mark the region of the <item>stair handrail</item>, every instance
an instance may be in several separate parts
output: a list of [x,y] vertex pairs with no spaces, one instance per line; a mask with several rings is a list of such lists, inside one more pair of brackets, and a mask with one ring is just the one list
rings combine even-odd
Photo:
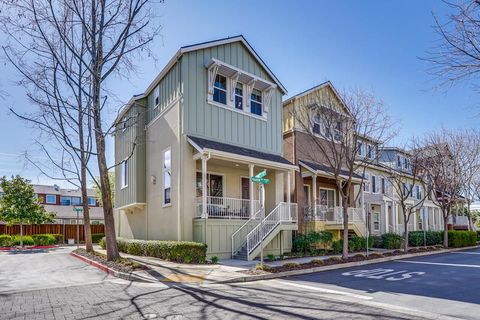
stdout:
[[297,220],[297,211],[292,212],[292,206],[296,207],[296,203],[292,203],[280,202],[256,227],[249,232],[246,238],[247,240],[247,255],[251,254],[254,248],[256,248],[273,229],[283,221],[288,221],[292,222]]
[[[235,246],[235,239],[236,237],[240,232],[244,228],[252,222],[255,221],[259,221],[260,224],[260,219],[262,216],[261,212],[264,212],[264,208],[260,207],[257,212],[241,226],[232,234],[231,238],[231,242],[232,258],[236,253],[241,247],[242,246]],[[245,240],[246,241],[242,241],[242,245],[247,241]]]

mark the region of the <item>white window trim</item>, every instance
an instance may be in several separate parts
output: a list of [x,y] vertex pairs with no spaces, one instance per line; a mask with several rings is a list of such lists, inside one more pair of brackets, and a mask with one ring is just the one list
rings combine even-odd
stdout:
[[[162,169],[162,207],[167,207],[172,206],[173,201],[172,192],[173,179],[172,178],[172,156],[171,147],[165,148],[167,149],[162,150],[162,161],[161,165]],[[170,203],[165,203],[165,180],[164,175],[166,171],[170,171],[170,199]],[[164,161],[165,163],[165,153],[170,150],[170,167],[169,169],[165,168]]]
[[[52,194],[46,194],[45,197],[45,203],[48,204],[56,204],[56,199],[56,195]],[[53,196],[55,199],[53,202],[50,202],[46,199],[48,199],[48,196]]]
[[[121,166],[121,186],[121,190],[122,190],[128,187],[128,182],[129,184],[128,178],[128,158],[126,158],[122,161]],[[127,175],[125,175],[125,171],[127,171],[126,173]]]
[[333,203],[333,207],[336,207],[337,205],[337,201],[336,196],[337,198],[336,192],[337,190],[333,188],[322,187],[318,187],[318,195],[317,202],[318,200],[320,204],[321,199],[320,192],[321,190],[332,191],[333,191],[333,197],[334,195]]
[[[381,216],[380,212],[376,211],[374,211],[372,217],[373,215],[372,220],[372,226],[374,231],[380,231],[381,227],[380,226],[381,220]],[[375,228],[375,222],[376,222],[374,218],[376,214],[377,216],[378,214],[378,228]]]
[[[265,102],[265,92],[270,89],[261,90],[257,88],[253,88],[260,91],[262,96],[262,116],[259,116],[250,112],[250,103],[251,97],[249,97],[247,93],[250,91],[247,87],[249,85],[241,82],[243,87],[242,91],[243,95],[243,108],[239,109],[235,108],[235,100],[234,98],[235,94],[234,92],[235,88],[232,88],[232,78],[216,71],[214,76],[215,78],[217,74],[225,77],[227,86],[226,91],[226,104],[219,103],[213,100],[214,85],[215,79],[213,81],[210,85],[208,80],[206,86],[212,86],[211,93],[207,87],[207,103],[211,105],[223,108],[233,112],[252,117],[263,121],[267,121],[268,109],[264,104]],[[210,71],[207,70],[207,76],[210,77]],[[271,100],[267,103],[271,103],[272,99],[268,99]]]

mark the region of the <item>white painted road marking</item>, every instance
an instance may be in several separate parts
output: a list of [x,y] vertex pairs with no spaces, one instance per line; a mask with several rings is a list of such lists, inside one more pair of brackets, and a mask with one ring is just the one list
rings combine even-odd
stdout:
[[479,268],[480,268],[480,265],[475,265],[461,264],[443,263],[428,262],[416,261],[401,260],[397,260],[397,262],[408,263],[418,264],[437,265],[460,267]]
[[316,291],[323,293],[339,295],[351,297],[356,299],[369,300],[373,299],[373,297],[363,296],[365,295],[360,295],[344,291],[333,290],[314,286],[310,286],[286,281],[273,280],[272,282],[274,281],[281,284],[282,285],[289,285],[295,287]]
[[394,269],[388,269],[378,268],[376,269],[362,270],[358,270],[350,271],[342,273],[343,276],[364,277],[368,279],[377,279],[375,280],[383,279],[389,281],[398,281],[405,280],[411,278],[415,275],[422,275],[426,272],[410,272],[406,270],[395,271]]
[[480,252],[450,252],[453,254],[467,254],[476,255],[480,255]]

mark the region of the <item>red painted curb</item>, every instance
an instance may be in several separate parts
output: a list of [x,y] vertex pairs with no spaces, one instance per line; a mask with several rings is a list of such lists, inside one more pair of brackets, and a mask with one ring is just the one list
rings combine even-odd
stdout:
[[95,267],[108,274],[113,276],[117,276],[117,271],[114,270],[96,261],[90,259],[81,255],[79,255],[73,252],[72,252],[69,254]]

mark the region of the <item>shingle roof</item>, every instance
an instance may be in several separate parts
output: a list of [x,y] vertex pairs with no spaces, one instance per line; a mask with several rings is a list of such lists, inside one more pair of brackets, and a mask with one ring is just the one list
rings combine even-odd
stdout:
[[[298,160],[310,168],[316,171],[323,171],[329,173],[333,175],[334,174],[334,170],[330,167],[326,165],[314,162],[307,161],[303,160]],[[340,170],[340,175],[348,177],[349,175],[349,171],[345,170]],[[354,178],[362,179],[362,176],[355,173],[353,173],[352,176]]]
[[189,139],[202,149],[206,148],[239,155],[249,157],[280,163],[282,164],[293,165],[291,162],[279,155],[258,151],[235,145],[228,144],[197,137],[192,136],[188,136]]

